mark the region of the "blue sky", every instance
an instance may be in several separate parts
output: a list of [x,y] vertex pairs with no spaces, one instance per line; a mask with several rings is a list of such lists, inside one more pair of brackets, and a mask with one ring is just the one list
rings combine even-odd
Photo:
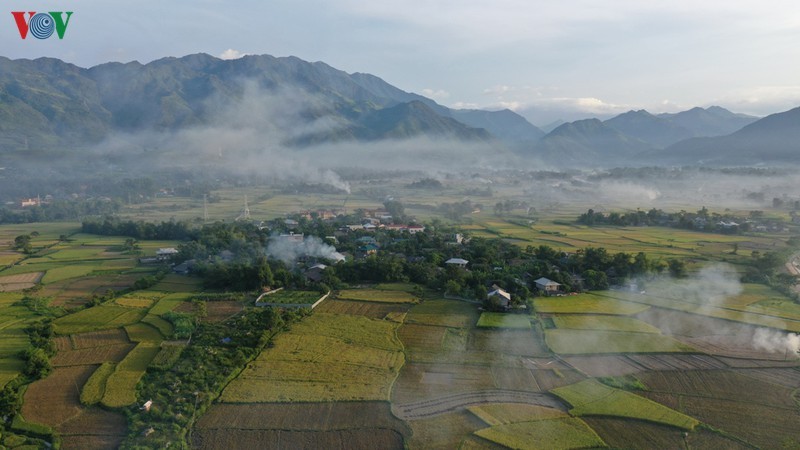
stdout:
[[[702,1],[572,0],[567,2],[510,0],[412,0],[398,1],[310,0],[283,0],[223,2],[218,0],[113,2],[96,0],[6,0],[0,19],[0,55],[12,58],[56,57],[86,67],[108,61],[151,61],[162,57],[204,52],[215,56],[245,54],[293,55],[309,61],[322,61],[348,72],[370,72],[405,90],[424,94],[450,107],[511,108],[541,125],[553,120],[612,115],[641,107],[652,112],[673,112],[696,106],[720,105],[735,111],[763,115],[800,106],[800,2],[780,0],[767,2],[706,0]],[[21,40],[10,11],[74,11],[64,39]]]

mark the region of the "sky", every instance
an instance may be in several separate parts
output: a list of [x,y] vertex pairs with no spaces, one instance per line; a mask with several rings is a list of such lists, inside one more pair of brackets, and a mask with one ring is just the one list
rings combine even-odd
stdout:
[[[110,61],[146,63],[159,58],[204,52],[217,57],[233,58],[246,54],[292,55],[308,61],[322,61],[345,72],[369,72],[402,89],[427,96],[446,106],[458,108],[512,109],[538,125],[590,117],[605,118],[637,108],[656,113],[681,111],[697,106],[721,105],[733,111],[762,116],[800,106],[800,2],[781,0],[765,2],[730,0],[683,1],[597,0],[544,1],[516,0],[394,0],[281,0],[224,2],[220,0],[111,2],[106,0],[6,0],[0,10],[0,56],[19,58],[55,57],[85,68]],[[21,39],[12,11],[73,11],[63,39]]]

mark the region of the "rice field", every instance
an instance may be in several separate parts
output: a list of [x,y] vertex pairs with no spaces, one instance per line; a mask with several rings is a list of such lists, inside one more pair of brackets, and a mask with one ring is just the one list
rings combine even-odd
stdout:
[[416,303],[420,300],[407,291],[380,289],[349,289],[340,291],[337,296],[340,299],[362,301],[388,303]]
[[627,297],[618,297],[607,295],[599,295],[596,293],[584,293],[584,294],[556,297],[536,298],[534,301],[534,308],[536,312],[541,313],[570,314],[597,314],[620,315],[633,315],[646,311],[649,307],[636,302],[627,301]]
[[140,343],[116,366],[114,371],[108,378],[101,402],[105,406],[113,408],[126,406],[136,402],[136,386],[138,382],[151,362],[159,351],[159,347],[150,343]]
[[276,337],[273,347],[265,351],[235,380],[224,390],[220,400],[226,402],[277,402],[360,400],[388,400],[391,386],[404,362],[402,345],[396,336],[397,323],[352,316],[317,313],[299,323],[291,325],[293,329]]
[[684,352],[695,352],[695,349],[671,337],[650,332],[645,333],[607,330],[576,329],[550,329],[545,331],[545,339],[547,344],[553,352],[564,355],[596,354],[635,353],[661,353]]
[[522,329],[531,329],[530,316],[526,315],[503,313],[483,312],[477,322],[476,326],[480,328]]
[[552,393],[560,397],[571,405],[570,414],[577,416],[608,416],[638,419],[676,427],[687,430],[693,430],[700,422],[693,418],[635,394],[607,386],[590,378],[579,383],[551,390]]
[[605,442],[579,418],[558,418],[498,425],[476,431],[475,435],[506,448],[540,450],[551,450],[606,447]]
[[53,323],[55,333],[64,335],[81,333],[115,328],[136,323],[142,319],[146,314],[146,310],[138,308],[130,308],[114,305],[105,305],[105,304],[79,311],[75,313],[56,319]]
[[579,315],[571,314],[560,314],[554,316],[553,319],[555,326],[560,329],[589,330],[601,330],[660,334],[661,330],[647,323],[631,317],[600,315],[593,315],[583,314]]

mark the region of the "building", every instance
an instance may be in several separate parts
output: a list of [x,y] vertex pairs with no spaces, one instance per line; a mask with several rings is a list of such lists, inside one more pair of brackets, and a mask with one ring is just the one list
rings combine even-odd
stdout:
[[467,264],[468,264],[468,261],[460,258],[452,258],[444,262],[446,265],[459,267],[460,268],[465,269]]
[[496,286],[492,286],[494,290],[493,290],[487,294],[487,299],[491,304],[496,305],[507,310],[510,306],[511,298],[511,294],[495,285]]
[[559,292],[561,288],[561,284],[560,284],[549,279],[544,277],[542,277],[534,281],[537,288],[547,294],[554,294]]
[[156,258],[160,261],[164,261],[179,253],[175,248],[159,248],[156,252]]

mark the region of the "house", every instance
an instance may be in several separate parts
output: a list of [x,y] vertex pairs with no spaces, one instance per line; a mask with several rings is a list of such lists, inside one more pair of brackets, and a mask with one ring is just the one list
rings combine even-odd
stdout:
[[290,234],[283,234],[279,235],[279,239],[300,244],[303,243],[304,238],[304,234],[300,233],[301,234],[296,234],[293,232],[288,233]]
[[175,248],[159,248],[156,252],[156,257],[159,261],[163,261],[166,260],[179,253]]
[[408,225],[407,230],[410,234],[414,234],[425,231],[425,227],[421,225]]
[[455,266],[464,269],[468,263],[468,261],[460,258],[452,258],[446,261],[445,260],[445,264],[451,266]]
[[559,292],[562,285],[549,279],[544,277],[542,277],[534,281],[537,288],[547,294],[554,294]]
[[144,403],[142,407],[140,409],[146,412],[149,412],[152,406],[153,402],[152,400],[148,400],[148,401]]
[[311,281],[316,282],[320,282],[323,278],[323,272],[328,267],[324,264],[319,263],[314,265],[310,267],[304,272],[304,276]]
[[366,244],[358,248],[360,254],[364,256],[372,255],[377,253],[379,249],[379,246],[375,244]]
[[177,274],[187,275],[193,271],[197,265],[197,261],[194,259],[190,259],[180,264],[173,266],[172,271]]
[[490,303],[498,306],[505,309],[508,309],[510,305],[511,297],[510,293],[494,285],[492,291],[487,294],[487,299]]

